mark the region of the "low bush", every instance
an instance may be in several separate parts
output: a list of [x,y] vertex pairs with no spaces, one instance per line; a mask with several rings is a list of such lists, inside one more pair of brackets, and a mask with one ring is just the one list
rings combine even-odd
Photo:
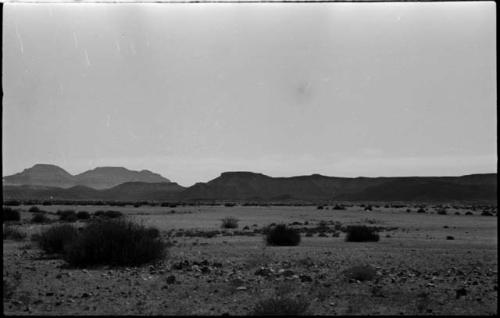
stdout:
[[46,223],[50,222],[50,219],[42,213],[38,212],[36,214],[35,212],[31,219],[31,222],[34,223]]
[[334,210],[344,210],[346,209],[345,206],[341,205],[338,205],[338,204],[334,206],[333,209]]
[[299,244],[301,239],[300,233],[296,230],[288,227],[284,224],[280,224],[273,227],[269,227],[266,231],[266,241],[268,245],[285,246],[295,246]]
[[372,206],[369,205],[365,207],[364,210],[365,211],[372,211]]
[[454,240],[454,237],[452,236],[448,236],[447,235],[446,240]]
[[425,209],[423,208],[419,208],[417,211],[417,213],[426,213]]
[[89,212],[85,211],[80,211],[76,213],[76,215],[77,219],[84,220],[90,219],[90,217],[91,217]]
[[6,226],[3,230],[3,240],[23,240],[26,238],[27,234],[20,230],[16,227],[12,226]]
[[67,224],[61,225],[55,225],[41,232],[40,236],[36,238],[38,242],[41,249],[48,253],[63,253],[65,246],[75,241],[78,236],[78,230],[74,226]]
[[73,210],[66,210],[60,211],[61,210],[57,211],[57,213],[59,216],[59,220],[63,222],[74,222],[78,219],[75,211]]
[[374,242],[379,241],[379,235],[377,232],[376,228],[370,227],[363,225],[354,225],[346,227],[346,233],[346,242]]
[[438,211],[437,209],[437,214],[440,215],[447,215],[447,210],[445,209],[439,209]]
[[21,219],[19,210],[15,210],[9,207],[5,207],[4,205],[3,210],[3,222],[8,221],[20,221],[20,219]]
[[227,217],[223,219],[222,218],[222,222],[221,227],[223,228],[230,229],[234,228],[238,228],[238,224],[239,220],[236,218],[232,217]]
[[270,298],[261,300],[255,305],[251,315],[258,316],[281,315],[287,315],[291,316],[306,315],[310,302],[303,297],[297,298],[293,298],[289,296],[279,297],[281,296],[275,296]]
[[375,278],[376,274],[376,269],[369,265],[357,265],[359,266],[354,266],[348,269],[343,272],[346,277],[353,280],[362,281],[367,281],[372,280]]
[[99,210],[94,213],[95,218],[96,217],[112,218],[110,219],[116,218],[123,217],[123,213],[119,211],[109,210],[107,211]]
[[37,206],[33,206],[27,211],[32,212],[42,212]]
[[3,205],[10,206],[20,206],[21,203],[19,201],[15,200],[7,200],[9,201],[5,201],[4,200]]
[[123,219],[100,219],[92,222],[86,226],[74,242],[65,247],[64,259],[72,266],[98,265],[131,266],[139,265],[162,259],[165,256],[167,244],[161,240],[158,229],[148,228]]
[[483,211],[481,214],[481,216],[493,216],[493,214],[491,212],[487,211]]

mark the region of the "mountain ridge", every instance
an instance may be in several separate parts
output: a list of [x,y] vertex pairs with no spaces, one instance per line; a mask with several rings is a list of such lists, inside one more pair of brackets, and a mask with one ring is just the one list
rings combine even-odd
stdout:
[[[287,177],[271,177],[264,174],[246,171],[228,171],[207,182],[200,182],[186,188],[172,182],[153,182],[131,181],[121,183],[109,188],[96,189],[82,185],[63,188],[52,187],[48,184],[28,186],[4,185],[4,197],[9,198],[51,198],[92,200],[90,199],[109,200],[141,200],[160,201],[164,200],[187,201],[255,201],[267,202],[274,201],[286,202],[355,201],[473,201],[478,200],[497,201],[497,173],[470,174],[461,176],[389,177],[331,177],[317,174]],[[66,176],[63,171],[57,170],[56,179]],[[45,171],[48,166],[38,167]]]
[[33,167],[25,169],[21,172],[8,176],[3,177],[3,185],[29,185],[33,186],[37,185],[48,186],[52,186],[62,188],[69,188],[80,185],[89,187],[95,189],[105,189],[113,187],[126,182],[141,182],[154,183],[163,182],[170,183],[170,180],[156,173],[146,170],[137,171],[128,169],[123,167],[97,167],[93,169],[85,171],[79,174],[73,175],[69,173],[61,167],[50,164],[35,164]]

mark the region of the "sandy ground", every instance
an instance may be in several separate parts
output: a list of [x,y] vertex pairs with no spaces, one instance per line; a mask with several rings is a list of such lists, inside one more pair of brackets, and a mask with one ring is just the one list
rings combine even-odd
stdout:
[[[174,315],[248,315],[259,300],[278,294],[285,294],[309,301],[309,314],[324,315],[397,314],[414,315],[492,315],[497,314],[497,217],[480,216],[480,210],[471,216],[464,215],[465,209],[459,209],[462,215],[454,215],[455,210],[449,209],[449,215],[417,214],[415,208],[408,214],[405,208],[375,208],[371,213],[355,206],[344,211],[318,210],[314,207],[226,207],[214,206],[166,208],[159,207],[39,206],[48,212],[71,208],[77,211],[118,210],[139,222],[159,228],[165,237],[181,229],[220,230],[221,218],[232,215],[240,220],[238,231],[247,226],[252,230],[273,223],[309,222],[310,227],[322,220],[340,222],[345,225],[364,224],[398,229],[380,232],[380,242],[361,243],[345,242],[343,233],[338,237],[302,237],[301,245],[293,247],[271,247],[265,245],[262,235],[230,235],[231,231],[213,238],[199,237],[173,237],[168,257],[158,264],[132,268],[112,268],[104,267],[84,269],[68,268],[63,260],[45,255],[34,242],[3,240],[3,277],[15,286],[12,296],[4,301],[4,313],[11,315],[97,315],[101,314]],[[354,265],[372,265],[378,271],[374,280],[361,282],[347,278],[343,272]],[[19,227],[30,234],[38,233],[43,226],[25,223]],[[22,212],[23,219],[29,220],[32,213]],[[447,240],[446,236],[453,236],[455,240]]]

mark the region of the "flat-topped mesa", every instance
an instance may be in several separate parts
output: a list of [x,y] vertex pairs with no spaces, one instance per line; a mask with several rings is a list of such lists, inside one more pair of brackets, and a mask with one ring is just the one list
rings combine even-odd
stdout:
[[25,169],[21,172],[14,175],[3,177],[3,185],[16,185],[49,186],[64,188],[68,188],[79,185],[89,187],[95,189],[104,189],[111,188],[120,184],[127,182],[160,183],[170,183],[170,180],[148,170],[135,171],[122,167],[98,167],[73,176],[58,166],[49,164],[36,164],[31,168]]

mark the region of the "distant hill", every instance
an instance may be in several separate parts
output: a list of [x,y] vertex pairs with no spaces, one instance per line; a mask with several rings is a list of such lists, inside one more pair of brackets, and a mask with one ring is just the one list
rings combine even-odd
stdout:
[[37,164],[30,168],[25,169],[21,172],[13,175],[4,177],[3,182],[4,185],[34,185],[49,186],[67,188],[75,185],[75,181],[73,176],[63,169],[57,166],[48,164]]
[[99,190],[83,186],[76,186],[69,188],[48,187],[23,185],[24,186],[4,186],[3,191],[4,199],[9,200],[13,199],[18,200],[99,200],[122,201],[141,201],[145,200],[166,201],[171,200],[176,198],[175,194],[185,189],[176,183],[169,182],[167,183],[156,183],[130,182],[124,183],[109,189],[103,189]]
[[[274,178],[263,174],[250,172],[224,172],[218,177],[206,183],[198,183],[188,188],[184,188],[173,182],[145,182],[141,181],[125,182],[106,189],[96,189],[89,186],[81,185],[64,188],[60,187],[34,185],[24,186],[4,185],[4,199],[46,199],[77,200],[158,201],[221,201],[284,202],[363,201],[451,202],[456,201],[497,201],[497,174],[479,174],[456,177],[386,177],[368,178],[364,177],[352,178],[329,177],[316,174],[304,176]],[[150,173],[136,172],[132,173],[124,168],[98,168],[83,174],[87,183],[101,187],[124,180],[126,175],[130,178],[140,176],[151,176],[150,180],[163,177]],[[66,174],[54,169],[57,173],[52,179],[46,176],[46,180],[52,180],[51,185],[65,178]],[[101,179],[102,175],[109,177]]]
[[347,178],[329,177],[316,174],[314,175],[283,178],[274,178],[261,174],[249,172],[224,172],[217,178],[205,183],[198,183],[180,193],[182,200],[257,200],[269,201],[278,200],[303,200],[307,201],[324,200],[363,201],[452,201],[497,200],[497,174],[481,174],[456,177],[411,177]]
[[97,189],[101,189],[110,188],[126,182],[141,182],[150,183],[171,182],[160,175],[147,170],[137,171],[129,170],[122,167],[99,167],[85,172],[84,172],[75,176],[76,182],[78,185],[82,185]]
[[46,164],[38,164],[30,168],[26,169],[19,173],[9,176],[3,178],[3,185],[18,185],[45,186],[63,188],[70,188],[76,186],[84,186],[96,189],[104,189],[111,188],[123,183],[130,182],[159,183],[171,182],[160,175],[147,170],[137,171],[129,170],[122,167],[99,167],[74,176],[70,174],[58,166]]

